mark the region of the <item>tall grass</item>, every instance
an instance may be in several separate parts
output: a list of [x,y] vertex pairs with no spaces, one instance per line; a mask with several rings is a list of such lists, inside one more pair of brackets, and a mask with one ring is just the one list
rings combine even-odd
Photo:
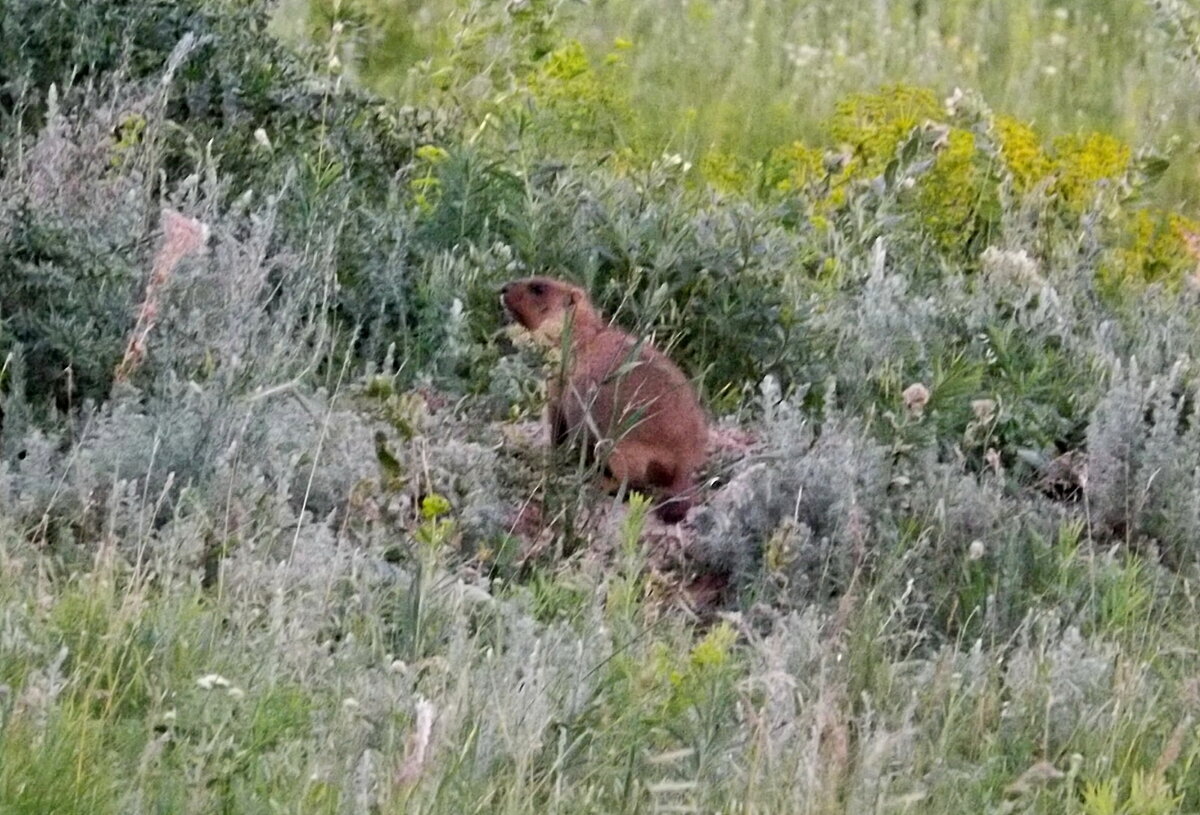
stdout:
[[[819,141],[836,103],[851,94],[897,83],[930,87],[947,96],[957,87],[980,90],[993,109],[1025,119],[1052,136],[1095,130],[1110,132],[1137,146],[1173,152],[1179,159],[1162,186],[1163,200],[1194,209],[1200,184],[1200,118],[1193,101],[1200,87],[1200,37],[1196,7],[1186,2],[1008,2],[1004,0],[930,0],[842,3],[819,0],[755,0],[735,4],[704,0],[603,0],[587,3],[531,0],[513,7],[540,9],[555,22],[542,47],[553,47],[572,37],[582,39],[595,61],[616,60],[615,82],[629,91],[638,124],[625,136],[643,142],[650,151],[680,152],[696,160],[711,149],[756,160],[792,140]],[[373,0],[284,0],[280,17],[293,38],[300,37],[306,10],[312,34],[324,38],[333,19],[350,24],[341,41],[365,83],[398,100],[411,101],[428,91],[428,73],[412,69],[427,60],[438,70],[449,47],[480,18],[482,6],[447,0],[387,4]]]
[[[582,602],[577,625],[533,623],[522,595],[501,603],[471,598],[433,568],[419,585],[383,578],[360,552],[330,557],[306,532],[295,562],[265,569],[239,556],[225,592],[210,597],[166,562],[177,553],[163,547],[160,577],[128,569],[108,553],[73,577],[39,578],[40,554],[7,536],[0,590],[7,612],[0,648],[5,668],[0,713],[0,805],[4,812],[339,812],[624,812],[679,808],[726,812],[965,811],[1003,804],[1023,811],[1090,814],[1187,812],[1197,805],[1194,771],[1200,752],[1194,734],[1196,634],[1176,613],[1143,610],[1110,619],[1104,631],[1084,632],[1050,608],[1030,611],[1005,644],[968,639],[913,652],[909,596],[854,591],[832,612],[737,616],[699,636],[679,620],[652,620],[623,581],[643,569],[635,551],[613,576],[607,606],[598,592]],[[1134,573],[1112,597],[1116,603],[1151,585]],[[422,625],[425,645],[415,652],[399,643]],[[1175,598],[1190,609],[1196,598],[1185,590]]]
[[851,93],[893,83],[926,85],[949,92],[955,86],[979,89],[993,107],[1031,121],[1053,133],[1095,128],[1154,143],[1197,126],[1189,99],[1196,81],[1152,7],[1145,3],[995,2],[991,0],[935,0],[931,2],[835,4],[808,0],[763,0],[742,4],[695,2],[646,4],[615,0],[594,4],[580,26],[597,49],[621,35],[634,44],[627,56],[635,97],[666,122],[690,121],[699,143],[761,151],[788,138],[813,136],[812,124],[826,118],[836,102]]

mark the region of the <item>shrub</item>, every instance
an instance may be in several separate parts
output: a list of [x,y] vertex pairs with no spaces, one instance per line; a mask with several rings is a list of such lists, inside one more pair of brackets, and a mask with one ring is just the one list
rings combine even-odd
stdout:
[[106,399],[115,369],[121,357],[127,333],[132,327],[132,308],[140,277],[135,264],[139,255],[123,234],[79,230],[78,225],[35,210],[29,202],[17,202],[0,228],[0,288],[5,294],[0,310],[0,357],[19,356],[24,398],[40,412],[48,405],[64,411],[87,402]]
[[629,136],[631,116],[627,102],[618,91],[619,79],[613,75],[620,60],[614,55],[605,63],[603,72],[593,67],[581,44],[577,41],[570,41],[545,56],[534,73],[526,81],[529,92],[535,104],[548,115],[551,130],[541,136],[557,150],[570,149],[571,145],[608,148],[619,146]]

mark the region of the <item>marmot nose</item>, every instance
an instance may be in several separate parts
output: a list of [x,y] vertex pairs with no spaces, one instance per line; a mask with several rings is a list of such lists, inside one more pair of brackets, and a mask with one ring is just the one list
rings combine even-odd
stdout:
[[504,283],[500,288],[500,294],[503,295],[507,293],[511,285],[510,283]]

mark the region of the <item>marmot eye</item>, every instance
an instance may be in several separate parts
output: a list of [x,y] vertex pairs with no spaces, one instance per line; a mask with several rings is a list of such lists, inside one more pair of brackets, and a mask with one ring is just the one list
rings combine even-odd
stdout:
[[546,290],[545,284],[538,282],[530,283],[530,290],[533,295],[540,296],[544,294]]

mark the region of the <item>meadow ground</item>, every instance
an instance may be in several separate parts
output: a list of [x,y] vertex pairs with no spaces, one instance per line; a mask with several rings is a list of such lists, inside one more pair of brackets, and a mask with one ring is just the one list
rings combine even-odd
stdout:
[[[843,7],[831,2],[311,2],[188,0],[164,5],[85,0],[66,9],[13,1],[0,26],[0,813],[429,812],[1049,813],[1147,815],[1200,810],[1199,425],[1195,418],[1200,325],[1200,223],[1196,219],[1200,15],[1187,2],[1041,4],[948,0]],[[652,335],[695,377],[715,421],[707,498],[680,528],[663,527],[643,499],[601,496],[584,467],[549,459],[539,418],[548,361],[502,325],[495,294],[501,281],[533,272],[569,273],[624,327]]]

